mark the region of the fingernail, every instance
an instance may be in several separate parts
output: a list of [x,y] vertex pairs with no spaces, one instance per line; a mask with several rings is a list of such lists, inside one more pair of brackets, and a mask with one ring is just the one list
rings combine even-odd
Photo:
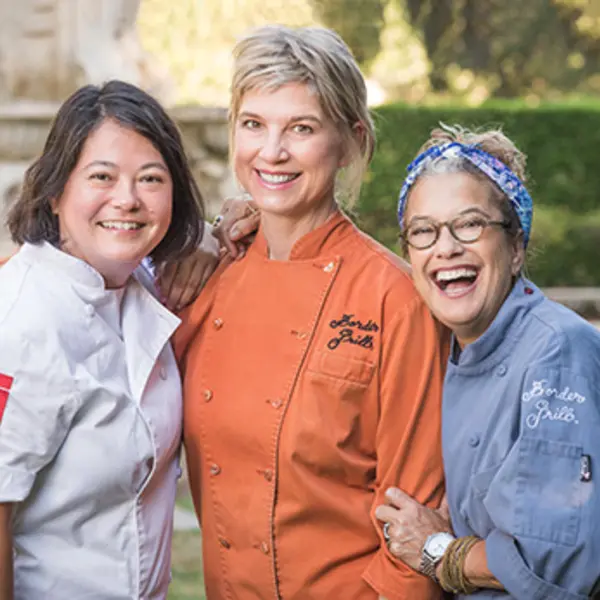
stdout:
[[239,235],[239,230],[237,227],[233,226],[230,231],[230,237],[235,238]]

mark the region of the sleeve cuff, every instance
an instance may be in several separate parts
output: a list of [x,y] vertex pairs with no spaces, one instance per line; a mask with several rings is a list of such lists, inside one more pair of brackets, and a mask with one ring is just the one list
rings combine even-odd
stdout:
[[376,554],[363,574],[363,578],[379,595],[384,597],[388,600],[427,600],[440,600],[442,596],[442,591],[440,587],[427,577],[415,571],[403,563],[387,555],[382,547]]
[[501,583],[508,592],[518,600],[587,600],[587,596],[573,593],[545,581],[532,572],[524,561],[513,538],[496,529],[486,539],[486,552],[488,567],[497,580]]
[[14,469],[4,466],[0,466],[0,502],[10,503],[23,501],[28,495],[34,482],[35,474]]

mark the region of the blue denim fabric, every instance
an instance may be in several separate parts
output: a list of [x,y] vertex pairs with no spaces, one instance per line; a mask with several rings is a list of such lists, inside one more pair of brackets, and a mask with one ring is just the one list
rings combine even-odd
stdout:
[[[451,516],[456,535],[476,535],[485,540],[489,568],[507,591],[482,590],[468,597],[477,599],[512,598],[520,600],[577,600],[587,598],[600,574],[600,495],[597,484],[600,479],[600,332],[572,312],[546,298],[531,282],[519,280],[488,330],[477,340],[452,356],[446,374],[443,404],[443,449]],[[580,470],[586,465],[584,455],[590,456],[591,480],[586,481]]]

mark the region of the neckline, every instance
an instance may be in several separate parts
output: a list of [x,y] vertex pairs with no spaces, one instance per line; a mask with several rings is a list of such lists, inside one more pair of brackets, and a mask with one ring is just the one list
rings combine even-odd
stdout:
[[352,222],[349,219],[342,211],[338,209],[322,224],[309,232],[296,241],[291,250],[290,255],[287,261],[272,261],[269,257],[268,244],[262,226],[258,230],[256,237],[249,251],[271,262],[284,262],[307,260],[313,259],[321,255],[324,250],[333,246],[337,241],[345,236],[353,226]]
[[[478,339],[456,352],[457,341],[454,335],[452,339],[452,345],[449,364],[455,368],[481,370],[502,361],[508,356],[519,339],[518,333],[523,319],[532,307],[541,302],[544,297],[543,293],[534,285],[524,278],[519,278],[488,328]],[[454,354],[458,354],[456,360]]]

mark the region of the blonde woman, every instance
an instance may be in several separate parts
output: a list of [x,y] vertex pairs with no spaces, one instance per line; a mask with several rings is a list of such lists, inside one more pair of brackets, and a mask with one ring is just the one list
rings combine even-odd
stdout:
[[443,491],[439,412],[444,361],[443,333],[417,294],[405,264],[354,226],[341,207],[357,197],[362,174],[370,159],[375,137],[367,106],[364,80],[346,45],[333,31],[317,28],[293,29],[274,25],[253,31],[236,45],[230,116],[233,167],[240,183],[261,211],[258,235],[241,260],[225,260],[187,313],[176,341],[184,372],[184,435],[192,493],[203,531],[205,581],[209,598],[249,598],[392,600],[439,598],[439,586],[390,555],[373,513],[390,485],[398,485],[427,506],[438,507]]

